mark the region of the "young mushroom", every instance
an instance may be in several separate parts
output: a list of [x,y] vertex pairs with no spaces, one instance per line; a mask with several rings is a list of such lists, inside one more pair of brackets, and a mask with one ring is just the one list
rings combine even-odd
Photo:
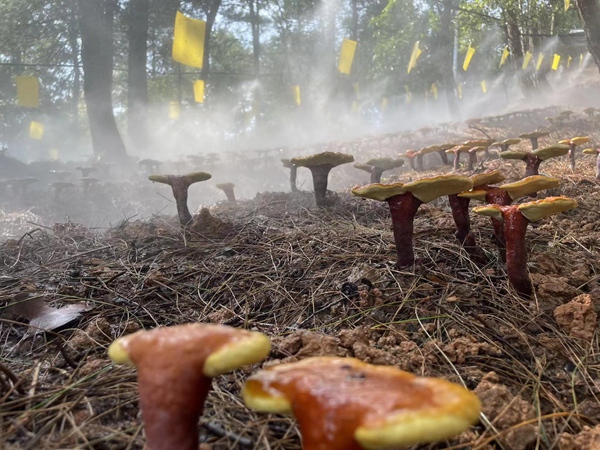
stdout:
[[443,165],[445,166],[450,164],[447,153],[446,151],[453,148],[457,146],[457,144],[451,143],[444,143],[446,144],[439,145],[438,148],[437,152],[440,156]]
[[521,139],[515,138],[513,139],[506,139],[502,141],[492,143],[491,146],[500,148],[500,152],[504,152],[508,151],[510,146],[518,144],[521,142]]
[[445,151],[447,152],[445,153],[454,154],[453,164],[453,168],[456,170],[460,170],[460,154],[464,153],[468,153],[472,146],[468,145],[459,145]]
[[596,161],[596,180],[600,180],[600,148],[588,148],[583,150],[583,153],[587,155],[595,155],[597,156]]
[[[459,242],[475,262],[482,263],[484,260],[483,254],[477,245],[475,237],[471,232],[470,225],[469,206],[471,198],[469,195],[464,195],[460,194],[450,194],[448,198],[456,228],[455,236]],[[505,178],[499,171],[491,171],[470,177],[473,183],[472,193],[490,189],[490,185],[496,184],[505,180]],[[470,194],[470,191],[465,194]]]
[[298,362],[274,365],[253,375],[246,381],[242,393],[244,401],[248,407],[263,412],[290,414],[295,416],[302,436],[303,450],[331,450],[392,449],[442,440],[459,434],[478,421],[481,405],[476,395],[462,386],[442,379],[416,376],[392,366],[375,366],[353,358],[323,357],[311,357]]
[[198,420],[203,410],[205,400],[211,387],[211,379],[242,366],[259,362],[267,356],[270,350],[270,342],[264,334],[220,325],[194,323],[137,332],[120,338],[111,344],[108,350],[109,357],[116,363],[136,366],[141,410],[144,423],[148,450],[197,450],[199,445]]
[[468,171],[472,171],[474,170],[474,166],[477,161],[477,153],[484,152],[487,154],[488,150],[488,147],[484,146],[476,146],[471,148],[468,152],[469,156],[467,169]]
[[297,166],[291,163],[290,159],[281,159],[281,161],[284,167],[290,169],[290,187],[292,192],[296,192],[298,191],[297,184]]
[[405,154],[400,154],[399,156],[408,160],[412,170],[416,172],[417,169],[415,165],[415,160],[418,155],[418,152],[413,150],[406,150]]
[[186,227],[190,221],[191,223],[192,217],[187,206],[188,190],[189,186],[194,183],[209,180],[212,176],[211,174],[204,172],[196,172],[185,175],[151,175],[147,178],[151,181],[170,185],[172,189],[173,195],[176,201],[177,210],[180,223],[182,227]]
[[577,146],[582,145],[590,141],[590,137],[573,137],[575,138],[560,141],[559,144],[569,145],[570,166],[573,171],[575,168],[575,150]]
[[555,144],[529,152],[520,150],[509,150],[505,152],[501,152],[500,156],[505,159],[513,159],[522,160],[526,162],[525,176],[527,177],[539,174],[539,167],[542,162],[548,159],[560,156],[563,156],[567,154],[570,146],[562,144]]
[[[365,165],[372,169],[368,172],[371,174],[370,181],[372,183],[377,183],[381,182],[381,178],[384,171],[391,170],[400,167],[404,165],[404,159],[380,158],[374,158],[367,161]],[[362,169],[362,167],[358,167],[355,163],[355,167]]]
[[532,149],[532,150],[536,150],[538,147],[538,142],[541,137],[549,136],[550,132],[544,131],[533,131],[535,132],[526,133],[519,135],[519,138],[525,139],[529,139],[531,143]]
[[216,184],[216,188],[222,190],[225,194],[229,203],[237,203],[234,190],[236,184],[228,182],[230,183],[222,183]]
[[420,149],[417,153],[417,167],[421,170],[425,170],[424,167],[424,155],[435,152],[439,151],[440,147],[436,145],[432,145],[434,146],[425,147]]
[[308,156],[292,158],[289,162],[295,166],[308,168],[311,172],[313,180],[314,192],[317,207],[324,207],[328,206],[327,193],[328,176],[331,169],[342,164],[350,163],[354,161],[354,157],[351,155],[326,151],[324,152]]
[[531,202],[505,206],[495,205],[489,205],[473,208],[475,213],[491,217],[503,223],[506,242],[506,265],[509,282],[521,297],[528,298],[533,294],[533,287],[527,269],[527,256],[526,233],[528,224],[557,213],[569,210],[578,206],[576,201],[566,197],[549,197],[544,199]]
[[[520,199],[534,194],[542,190],[553,188],[558,186],[561,181],[557,178],[553,178],[540,175],[535,175],[520,180],[516,182],[506,184],[499,186],[490,186],[493,182],[482,183],[474,177],[474,183],[479,183],[470,191],[457,194],[459,198],[474,199],[488,203],[503,206],[509,205]],[[494,231],[494,238],[502,261],[506,262],[506,243],[504,233],[504,226],[502,222],[492,217],[491,220]]]
[[426,178],[409,183],[373,184],[353,188],[351,192],[357,196],[387,202],[391,213],[394,236],[397,254],[397,267],[401,268],[413,265],[415,261],[413,248],[414,218],[420,205],[431,201],[439,197],[458,193],[471,189],[473,185],[472,180],[468,177],[453,175],[446,175],[436,177]]

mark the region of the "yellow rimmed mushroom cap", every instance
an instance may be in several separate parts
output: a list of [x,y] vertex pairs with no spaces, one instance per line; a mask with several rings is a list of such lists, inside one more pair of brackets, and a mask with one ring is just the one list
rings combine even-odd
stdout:
[[390,170],[399,167],[403,166],[405,161],[403,159],[381,158],[372,158],[366,162],[366,165],[386,170]]
[[312,155],[292,158],[290,162],[295,165],[301,167],[330,166],[334,167],[343,164],[349,163],[354,161],[354,156],[342,153],[326,151],[324,152]]
[[473,146],[469,145],[458,145],[456,146],[446,150],[445,149],[446,153],[465,153],[469,151]]
[[501,182],[505,180],[505,176],[501,174],[498,170],[493,170],[495,171],[490,171],[472,176],[471,179],[475,188],[479,186],[496,184]]
[[435,177],[426,178],[407,183],[402,187],[407,191],[411,192],[414,196],[424,203],[427,203],[439,197],[449,195],[455,194],[469,190],[473,187],[473,183],[470,177],[454,175],[443,175]]
[[535,151],[531,152],[543,161],[554,157],[563,156],[567,154],[570,148],[570,145],[560,144],[555,144],[549,146],[534,150]]
[[530,153],[522,150],[506,150],[508,151],[500,152],[499,155],[504,159],[512,159],[523,160]]
[[516,182],[502,185],[499,188],[507,191],[510,197],[514,200],[518,199],[539,191],[556,187],[560,185],[560,179],[541,175],[534,175],[522,179]]
[[184,179],[187,183],[192,184],[198,182],[205,181],[211,178],[213,176],[209,173],[203,172],[196,172],[183,175],[152,175],[148,176],[149,181],[157,182],[165,184],[171,184],[175,178],[180,178]]
[[231,189],[235,187],[235,184],[231,182],[227,182],[225,183],[218,183],[215,185],[217,188],[222,190]]
[[549,216],[555,214],[573,209],[578,206],[576,200],[566,197],[549,197],[540,200],[519,204],[518,208],[522,215],[526,217],[531,223]]
[[399,182],[397,183],[373,183],[362,186],[356,186],[351,189],[352,194],[359,197],[382,201],[384,201],[391,197],[406,193],[407,191],[404,187],[404,183]]
[[583,153],[586,154],[591,155],[595,155],[599,153],[599,150],[596,148],[587,148],[583,150]]
[[492,204],[488,204],[490,205],[479,206],[472,209],[473,212],[477,214],[490,217],[499,220],[503,220],[502,213],[502,207],[498,205]]
[[484,151],[489,147],[486,146],[474,146],[476,147],[472,147],[469,151],[469,153],[476,153]]
[[108,353],[110,359],[116,363],[134,366],[141,364],[147,367],[152,366],[154,361],[161,361],[156,366],[157,377],[161,376],[159,372],[169,366],[169,360],[174,365],[188,365],[199,368],[205,377],[213,377],[233,370],[241,366],[258,362],[269,356],[270,342],[265,334],[220,325],[193,323],[147,330],[142,330],[122,337],[116,340],[109,346]]
[[582,145],[589,142],[590,138],[586,136],[584,137],[579,136],[581,137],[576,137],[569,139],[559,141],[559,144],[572,145],[570,144],[577,146]]
[[373,167],[367,164],[355,163],[354,166],[355,168],[371,173]]
[[365,449],[382,450],[441,440],[461,433],[478,420],[481,408],[480,402],[477,396],[462,386],[442,379],[419,377],[391,366],[378,366],[366,363],[354,358],[322,357],[311,357],[298,362],[276,365],[252,375],[247,381],[242,392],[244,401],[248,407],[264,412],[281,413],[293,413],[297,420],[307,448],[317,445],[321,448],[344,449],[358,445]]
[[439,150],[446,151],[453,148],[457,146],[457,144],[453,143],[446,143],[439,145]]
[[539,130],[541,131],[536,131],[528,133],[524,133],[518,136],[521,138],[524,139],[535,139],[547,136],[551,133],[547,131],[543,131]]
[[464,142],[463,145],[474,147],[488,147],[492,145],[494,141],[493,139],[476,139],[474,140],[469,140]]
[[480,201],[485,201],[487,193],[487,191],[485,190],[476,189],[471,191],[463,192],[458,194],[459,197],[464,198],[474,199]]

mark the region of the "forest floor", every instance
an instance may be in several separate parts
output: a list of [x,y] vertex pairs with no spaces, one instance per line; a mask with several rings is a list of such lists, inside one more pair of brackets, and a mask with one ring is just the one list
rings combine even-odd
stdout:
[[[472,217],[474,231],[489,261],[484,266],[473,263],[454,238],[454,224],[445,198],[420,207],[415,223],[415,251],[420,263],[413,269],[397,270],[388,205],[337,192],[332,208],[317,210],[312,193],[265,193],[233,206],[223,203],[210,208],[215,226],[182,234],[173,216],[125,222],[100,234],[74,222],[36,228],[0,246],[0,306],[37,297],[54,308],[83,305],[82,317],[60,330],[38,333],[21,317],[4,313],[0,323],[0,449],[142,449],[145,437],[139,412],[135,369],[111,364],[105,350],[114,339],[139,329],[193,322],[210,322],[257,330],[271,337],[273,345],[267,364],[319,355],[353,356],[375,364],[390,364],[419,375],[441,377],[473,388],[483,403],[482,422],[456,438],[418,449],[555,449],[568,450],[600,448],[600,341],[594,313],[600,311],[600,187],[594,180],[593,158],[579,157],[576,174],[562,161],[543,163],[542,172],[562,178],[562,185],[548,194],[575,197],[580,207],[530,225],[528,232],[529,268],[537,294],[530,300],[519,299],[510,287],[492,239],[493,230],[487,218]],[[240,398],[240,386],[259,365],[216,378],[201,421],[201,439],[206,449],[300,449],[300,438],[294,421],[288,417],[250,412]],[[489,165],[517,178],[524,163],[493,160]]]

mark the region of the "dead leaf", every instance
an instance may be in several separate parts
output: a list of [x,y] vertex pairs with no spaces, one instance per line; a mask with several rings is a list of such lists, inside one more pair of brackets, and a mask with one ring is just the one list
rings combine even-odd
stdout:
[[70,304],[60,308],[54,308],[46,305],[43,297],[36,297],[28,299],[24,299],[8,305],[6,312],[13,315],[17,315],[29,320],[30,327],[35,330],[34,333],[38,333],[44,331],[50,331],[58,328],[78,318],[82,312],[89,310],[89,307],[83,303]]

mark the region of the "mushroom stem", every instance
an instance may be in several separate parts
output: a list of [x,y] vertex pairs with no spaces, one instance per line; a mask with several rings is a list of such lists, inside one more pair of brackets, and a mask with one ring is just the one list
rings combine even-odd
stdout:
[[330,165],[320,165],[316,166],[307,167],[310,169],[312,175],[315,198],[317,207],[324,207],[328,206],[328,202],[326,197],[328,180],[328,175],[331,170],[334,167]]
[[455,235],[459,242],[473,259],[479,262],[483,261],[483,256],[477,245],[475,237],[470,231],[470,221],[469,210],[470,198],[459,197],[456,193],[448,196],[453,218],[457,228]]
[[191,183],[183,176],[170,176],[168,184],[171,186],[174,198],[175,198],[178,215],[181,226],[184,227],[193,220],[187,204],[188,196],[188,189]]
[[370,177],[370,182],[373,183],[380,183],[381,181],[382,174],[385,170],[384,168],[378,167],[372,167]]
[[419,207],[423,203],[410,192],[393,196],[387,199],[392,219],[393,229],[397,255],[397,267],[400,268],[410,266],[414,264],[413,236],[414,228],[414,218]]
[[292,192],[298,192],[297,183],[297,166],[293,165],[291,165],[290,170],[290,187]]
[[447,154],[444,149],[440,149],[438,152],[439,156],[440,155],[442,162],[442,163],[444,166],[449,165]]
[[600,182],[600,151],[598,151],[598,155],[596,161],[596,180],[599,180]]
[[538,149],[538,138],[536,137],[532,137],[530,139],[532,148],[532,152],[533,151]]
[[[506,253],[506,243],[504,227],[504,223],[500,220],[496,219],[492,217],[491,220],[494,231],[494,239],[498,249],[500,258],[502,262],[506,262],[507,258]],[[503,206],[512,204],[512,199],[506,190],[494,187],[489,189],[486,194],[486,202],[490,204],[494,204]]]
[[517,207],[512,207],[503,211],[504,227],[504,233],[506,237],[506,263],[508,278],[511,284],[522,297],[529,298],[533,292],[533,287],[527,271],[527,261],[526,232],[529,220],[523,216]]
[[460,168],[460,160],[459,162],[460,156],[460,152],[456,151],[454,154],[453,167],[455,170],[459,170]]
[[[148,450],[170,450],[174,449],[189,450],[197,450],[199,441],[198,424],[198,418],[202,414],[204,403],[211,386],[211,380],[198,372],[197,368],[173,372],[165,370],[163,377],[157,378],[155,368],[144,368],[138,367],[138,382],[140,397],[140,405],[144,422]],[[177,414],[172,413],[177,410]]]
[[474,152],[469,152],[469,157],[467,170],[470,171],[472,171],[477,160],[476,153]]
[[417,159],[417,170],[420,171],[424,171],[424,167],[423,158],[424,155],[419,153],[416,157]]
[[539,167],[542,161],[537,155],[532,154],[528,153],[525,157],[526,166],[525,177],[531,176],[539,174]]
[[568,145],[570,146],[569,153],[570,166],[572,170],[574,170],[576,165],[575,158],[575,154],[576,144],[572,142]]

